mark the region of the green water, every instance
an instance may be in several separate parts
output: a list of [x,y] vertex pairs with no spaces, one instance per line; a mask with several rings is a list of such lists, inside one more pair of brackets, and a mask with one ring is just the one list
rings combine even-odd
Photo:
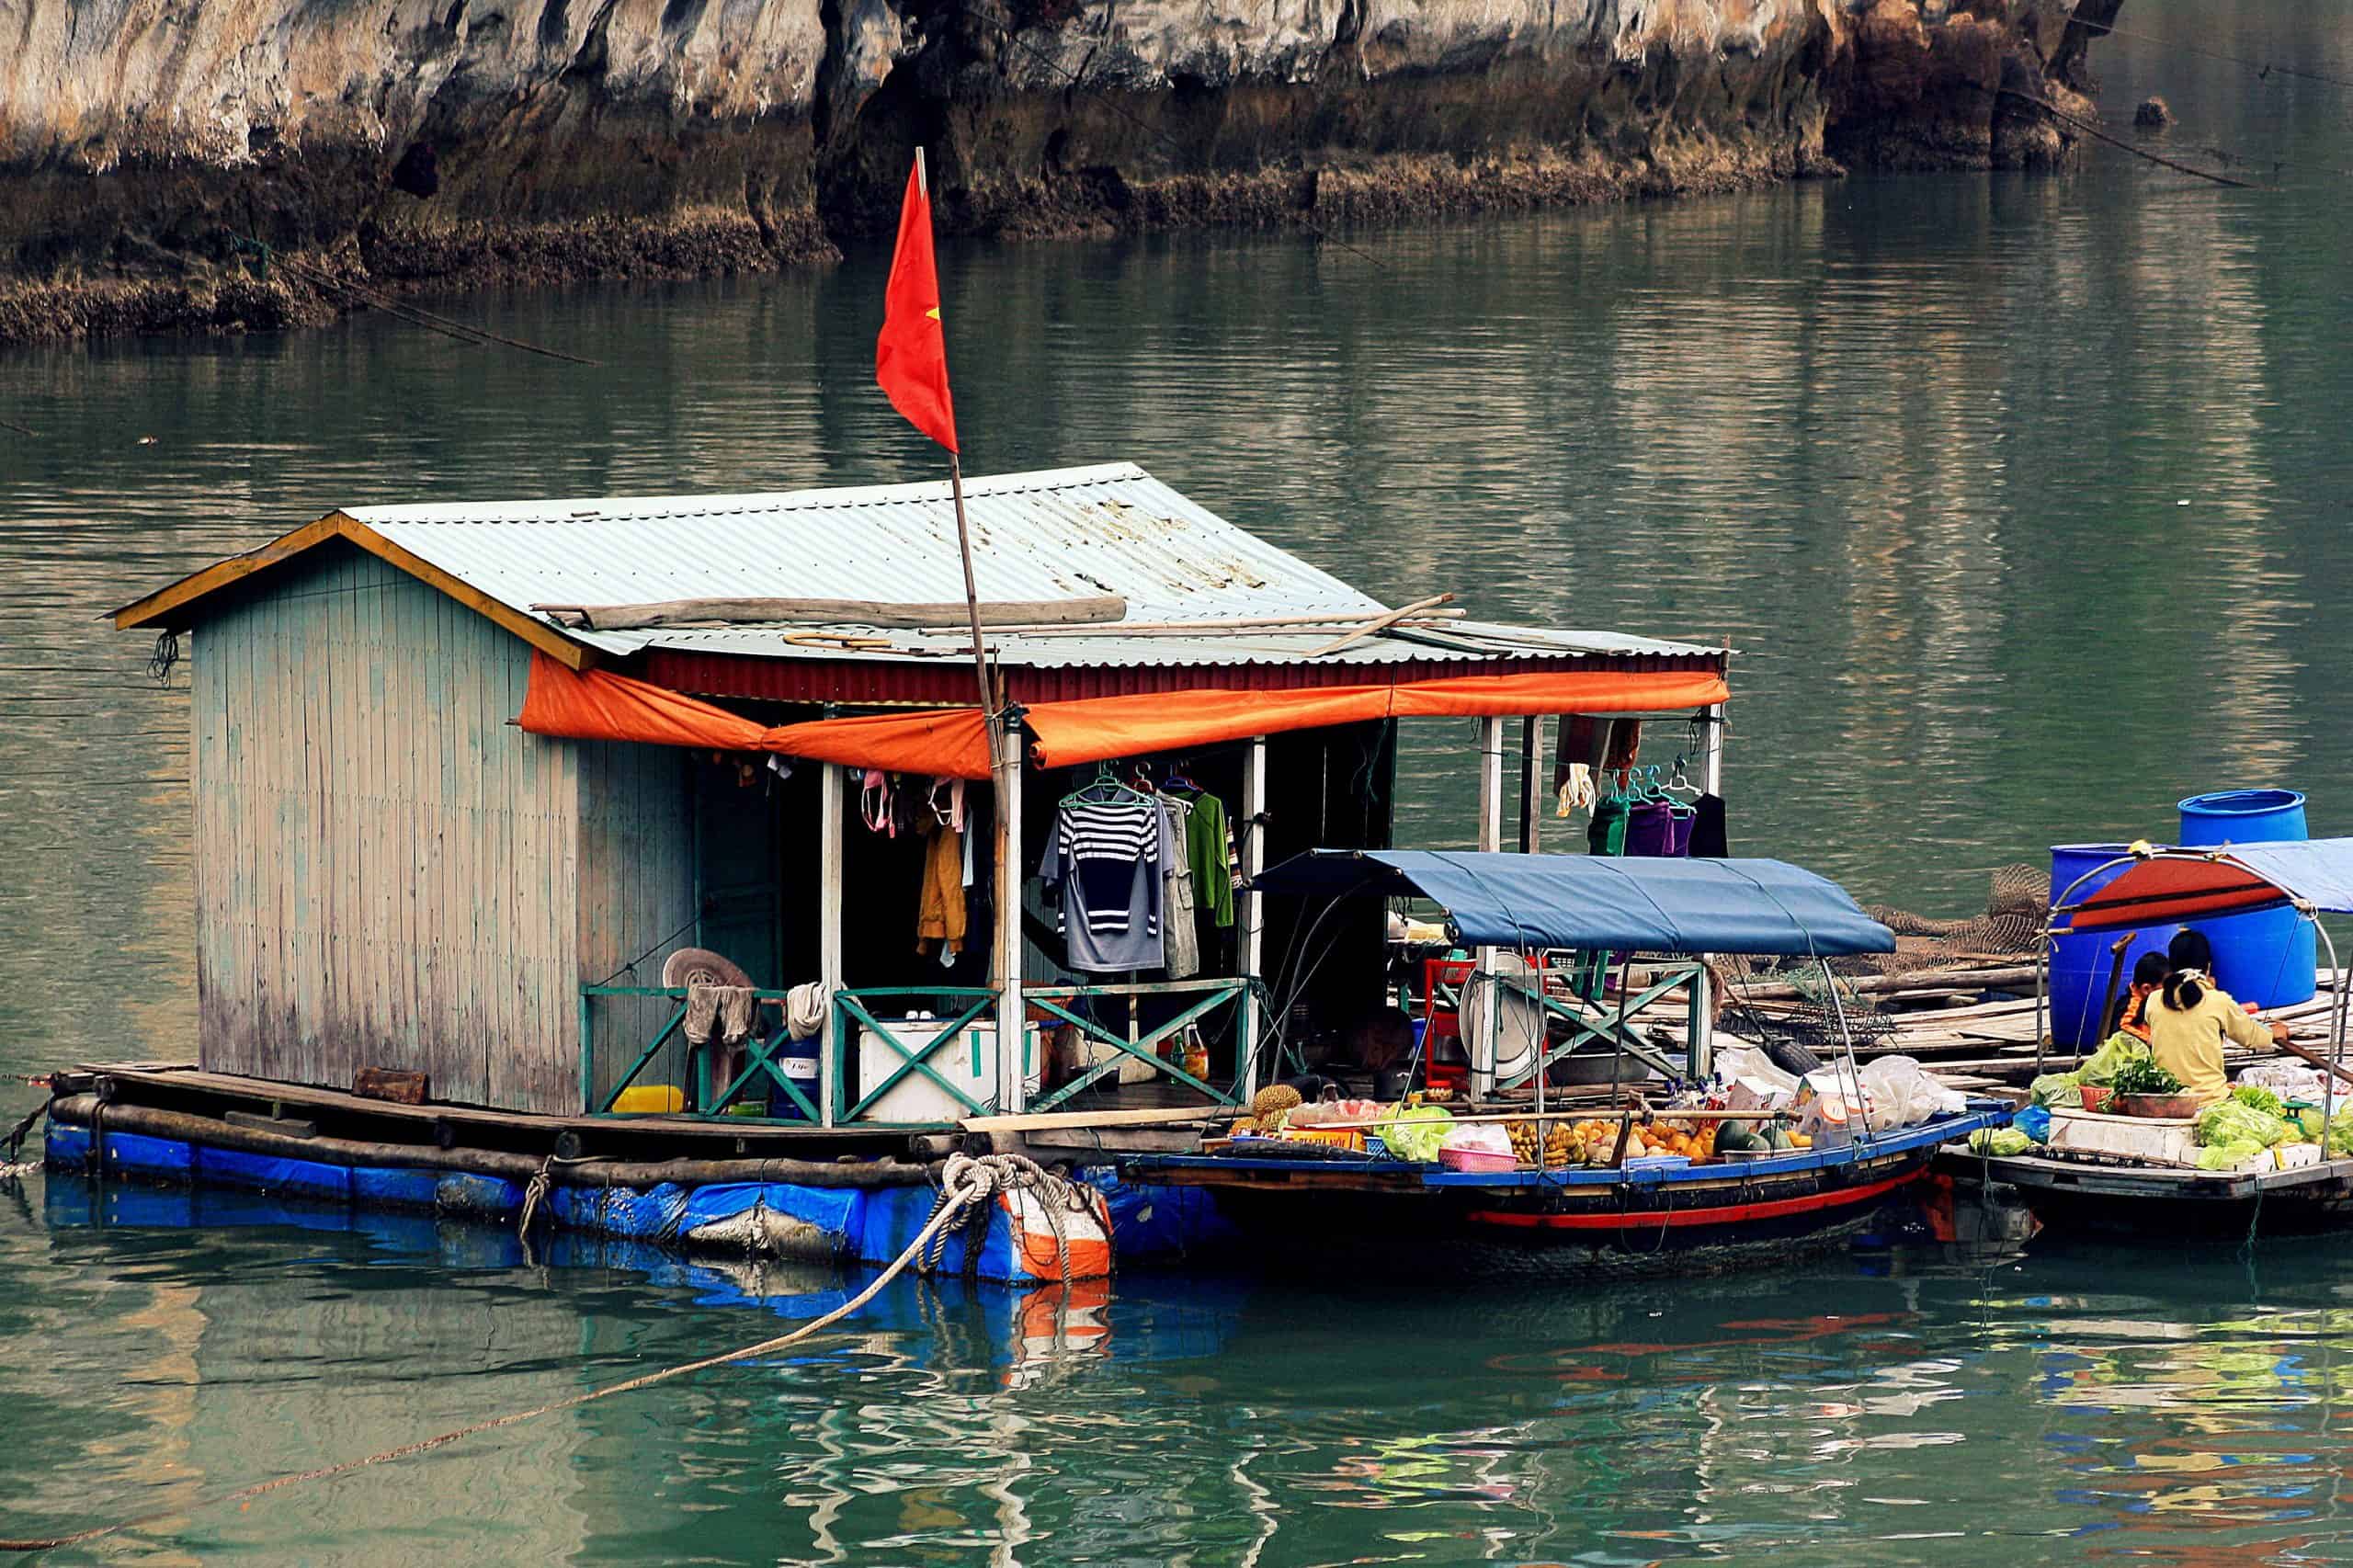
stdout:
[[[2174,799],[2198,789],[2281,782],[2312,790],[2314,831],[2353,831],[2338,595],[2353,576],[2346,406],[2353,398],[2353,91],[2117,39],[2100,51],[2110,119],[2160,90],[2181,117],[2166,150],[2235,149],[2280,188],[2223,191],[2097,150],[2072,176],[1862,178],[1756,196],[1356,235],[1366,255],[1277,238],[953,248],[944,263],[961,421],[977,471],[1133,459],[1222,514],[1392,599],[1452,588],[1481,615],[1689,637],[1739,647],[1728,783],[1736,847],[1814,864],[1871,899],[1964,914],[1994,869],[2057,842],[2165,833]],[[1781,1562],[2315,1561],[2352,1557],[2336,1494],[2353,1456],[2336,1407],[2349,1253],[2334,1244],[2112,1255],[2036,1246],[1961,1256],[1922,1246],[1672,1289],[1472,1291],[1415,1276],[1265,1287],[1129,1278],[1076,1316],[997,1293],[901,1290],[805,1360],[738,1369],[480,1439],[403,1466],[185,1517],[59,1561],[744,1560],[901,1562]],[[378,319],[290,337],[105,344],[1,357],[0,462],[0,1074],[97,1055],[184,1056],[192,1034],[184,696],[147,679],[144,646],[94,618],[177,574],[347,503],[783,487],[932,477],[937,464],[870,388],[880,256],[828,271],[690,288],[587,290],[458,301],[453,313],[602,359],[597,371],[472,348]],[[0,1198],[0,1534],[168,1506],[767,1335],[838,1298],[832,1276],[712,1274],[641,1254],[574,1248],[534,1262],[483,1233],[88,1191],[35,1176]],[[2353,14],[2336,5],[2134,3],[2126,26],[2353,79]],[[1464,726],[1428,722],[1406,733],[1404,840],[1462,842],[1474,793]],[[10,1119],[38,1096],[0,1083]]]

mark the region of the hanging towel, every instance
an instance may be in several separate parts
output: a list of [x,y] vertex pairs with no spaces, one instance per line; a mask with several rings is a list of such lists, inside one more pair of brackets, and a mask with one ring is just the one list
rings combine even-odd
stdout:
[[722,1044],[731,1045],[743,1041],[751,1032],[756,1003],[756,992],[751,987],[695,983],[688,985],[684,1029],[688,1043],[699,1047],[711,1042],[715,1035]]

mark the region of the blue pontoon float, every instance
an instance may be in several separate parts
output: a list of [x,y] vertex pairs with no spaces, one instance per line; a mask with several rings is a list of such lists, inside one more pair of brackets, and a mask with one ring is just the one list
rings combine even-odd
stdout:
[[[1893,1194],[1926,1174],[1939,1144],[2007,1121],[2007,1106],[1972,1100],[1965,1111],[1876,1134],[1859,1123],[1840,1144],[1692,1165],[1593,1165],[1484,1173],[1302,1146],[1300,1158],[1270,1141],[1235,1140],[1219,1152],[1136,1157],[1122,1163],[1132,1179],[1212,1190],[1228,1220],[1280,1244],[1285,1257],[1404,1248],[1461,1253],[1472,1265],[1568,1274],[1729,1264],[1754,1251],[1844,1237],[1864,1227]],[[1648,1115],[1640,1101],[1623,1109],[1548,1087],[1549,1067],[1569,1050],[1595,1040],[1633,1051],[1643,1044],[1629,1020],[1636,1008],[1678,986],[1689,994],[1688,1057],[1677,1075],[1696,1083],[1711,1077],[1709,954],[1823,960],[1894,950],[1894,936],[1829,880],[1779,860],[1645,858],[1392,850],[1319,851],[1293,858],[1255,880],[1260,892],[1312,897],[1421,897],[1441,905],[1453,938],[1482,955],[1472,983],[1514,990],[1563,1023],[1516,1073],[1497,1060],[1491,1005],[1486,1037],[1467,1039],[1474,1090],[1464,1114],[1500,1110],[1536,1119]],[[1529,955],[1554,950],[1659,960],[1645,988],[1621,986],[1614,1006],[1535,989],[1495,960],[1505,949]],[[1644,1070],[1626,1075],[1629,1088],[1663,1088]]]

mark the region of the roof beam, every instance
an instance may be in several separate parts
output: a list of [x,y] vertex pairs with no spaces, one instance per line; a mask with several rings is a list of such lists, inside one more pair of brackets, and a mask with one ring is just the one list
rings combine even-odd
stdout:
[[193,617],[175,614],[198,601],[335,539],[342,539],[482,615],[571,669],[581,670],[596,663],[596,652],[534,617],[514,609],[420,557],[387,540],[347,513],[338,510],[251,551],[213,564],[112,613],[117,630],[131,630],[161,625],[176,631],[187,627]]

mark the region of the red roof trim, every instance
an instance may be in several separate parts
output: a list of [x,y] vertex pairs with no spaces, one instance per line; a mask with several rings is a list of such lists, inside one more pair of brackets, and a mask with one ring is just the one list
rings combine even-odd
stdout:
[[[1252,690],[1289,690],[1440,679],[1475,675],[1610,669],[1636,672],[1722,668],[1720,656],[1594,655],[1583,657],[1529,657],[1481,661],[1417,661],[1384,664],[1161,665],[1006,669],[1006,676],[1012,699],[1026,703],[1188,690],[1209,686]],[[648,649],[636,674],[652,684],[695,695],[798,703],[959,705],[972,701],[973,674],[968,660],[842,661],[763,658],[689,653]]]

